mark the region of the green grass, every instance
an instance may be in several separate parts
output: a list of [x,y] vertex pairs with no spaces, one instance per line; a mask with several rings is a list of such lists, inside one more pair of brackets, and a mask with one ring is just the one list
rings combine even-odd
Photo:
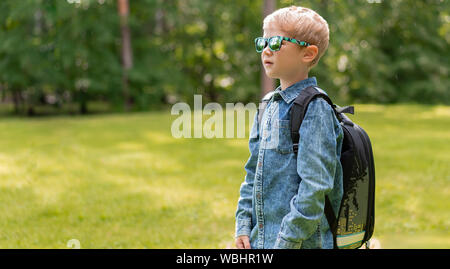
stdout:
[[[248,157],[247,139],[176,139],[171,136],[170,127],[175,117],[168,111],[143,113],[29,118],[0,118],[0,125],[0,231],[0,248],[65,248],[70,238],[79,240],[82,248],[225,248],[233,242],[234,217],[240,184],[245,176],[244,165]],[[440,106],[398,105],[389,106],[371,105],[355,105],[356,115],[349,116],[367,131],[372,141],[375,158],[377,183],[376,194],[376,223],[374,236],[380,240],[382,248],[450,248],[450,186],[450,107]]]

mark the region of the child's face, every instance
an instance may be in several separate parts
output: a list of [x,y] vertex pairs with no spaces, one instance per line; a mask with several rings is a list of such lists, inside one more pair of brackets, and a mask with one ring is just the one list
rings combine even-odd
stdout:
[[[302,72],[308,68],[308,63],[304,61],[305,48],[291,42],[284,40],[283,39],[281,49],[277,51],[271,51],[268,45],[261,54],[261,59],[267,76],[271,78],[283,79],[287,79],[296,76],[297,72]],[[293,38],[294,37],[286,33],[275,28],[269,29],[264,29],[264,37],[266,38],[274,36],[280,36]]]

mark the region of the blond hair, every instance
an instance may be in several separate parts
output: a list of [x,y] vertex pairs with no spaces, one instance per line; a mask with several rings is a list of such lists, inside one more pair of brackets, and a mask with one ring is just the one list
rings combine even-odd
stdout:
[[269,29],[274,27],[290,35],[291,38],[294,38],[300,41],[305,41],[318,47],[318,54],[315,59],[311,62],[310,67],[316,65],[325,52],[328,47],[329,41],[329,30],[328,23],[321,16],[311,9],[297,6],[291,6],[289,7],[281,8],[266,16],[263,22],[263,30]]

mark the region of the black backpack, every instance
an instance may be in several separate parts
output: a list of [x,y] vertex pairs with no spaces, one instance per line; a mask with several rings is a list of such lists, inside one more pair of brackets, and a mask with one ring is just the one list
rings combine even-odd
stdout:
[[[328,102],[332,108],[343,130],[344,135],[340,160],[343,171],[343,195],[337,216],[336,216],[327,195],[325,198],[325,207],[324,211],[332,233],[334,242],[334,248],[359,248],[371,238],[374,230],[375,180],[375,170],[372,149],[370,140],[366,132],[359,126],[351,121],[344,113],[354,114],[354,106],[340,107],[335,105],[324,91],[313,85],[302,90],[295,100],[290,111],[290,121],[291,135],[294,153],[297,154],[298,149],[299,135],[298,131],[302,122],[308,106],[311,101],[315,98],[322,98]],[[270,91],[263,99],[258,111],[258,125],[260,122],[265,108],[275,91]]]

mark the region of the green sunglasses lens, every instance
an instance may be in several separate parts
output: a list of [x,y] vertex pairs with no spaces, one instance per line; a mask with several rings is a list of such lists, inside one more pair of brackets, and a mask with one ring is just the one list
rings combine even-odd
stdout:
[[263,38],[257,38],[255,41],[255,45],[257,53],[258,52],[262,52],[266,46],[266,40]]
[[274,37],[269,40],[269,47],[272,51],[276,51],[280,49],[281,47],[281,39],[278,37]]
[[278,36],[274,37],[273,37],[268,40],[262,37],[257,38],[255,39],[255,43],[256,51],[258,52],[262,52],[267,45],[268,45],[271,51],[276,51],[280,50],[282,42],[282,38]]

